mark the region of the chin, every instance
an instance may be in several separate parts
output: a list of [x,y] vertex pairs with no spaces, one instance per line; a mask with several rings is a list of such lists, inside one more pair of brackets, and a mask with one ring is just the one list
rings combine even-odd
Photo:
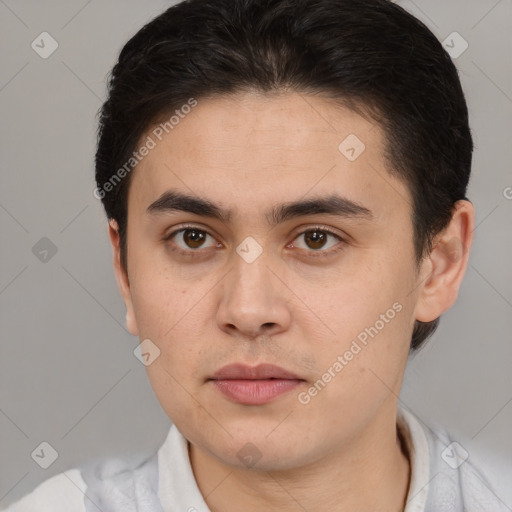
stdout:
[[[310,444],[305,444],[303,438],[296,440],[284,431],[279,436],[276,432],[269,435],[270,430],[265,428],[263,433],[255,431],[254,427],[243,434],[241,432],[223,446],[219,445],[214,446],[215,455],[223,462],[237,468],[258,471],[281,471],[290,470],[313,461],[315,457]],[[219,448],[224,450],[220,452]],[[307,453],[301,452],[307,450]]]

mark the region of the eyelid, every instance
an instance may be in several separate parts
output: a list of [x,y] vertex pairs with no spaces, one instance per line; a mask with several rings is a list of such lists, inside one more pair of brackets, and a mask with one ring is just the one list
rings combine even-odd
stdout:
[[318,224],[311,225],[301,226],[294,231],[293,240],[294,240],[300,235],[306,233],[304,232],[319,230],[317,231],[322,231],[332,235],[340,239],[341,240],[345,240],[349,237],[336,231],[332,228],[326,225]]
[[202,227],[201,225],[193,224],[181,224],[183,225],[174,226],[172,230],[168,234],[164,234],[162,240],[165,241],[169,240],[178,233],[189,229],[191,230],[195,230],[203,232],[212,237],[216,239],[220,237],[210,232],[209,228]]

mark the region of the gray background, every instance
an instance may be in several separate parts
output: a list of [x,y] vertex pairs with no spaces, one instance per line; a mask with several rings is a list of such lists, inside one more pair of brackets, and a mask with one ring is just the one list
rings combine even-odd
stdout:
[[[162,1],[0,0],[1,67],[0,71],[1,151],[0,223],[1,234],[0,303],[1,312],[0,381],[0,507],[14,501],[56,473],[105,456],[130,454],[137,457],[160,446],[171,423],[153,395],[143,365],[132,355],[138,341],[124,329],[124,307],[114,280],[105,219],[99,201],[93,197],[93,158],[95,147],[96,114],[105,96],[105,78],[124,42],[150,19],[172,3]],[[512,494],[505,489],[512,458],[511,311],[512,306],[511,267],[512,256],[511,195],[512,129],[511,0],[450,1],[434,0],[405,0],[397,2],[425,22],[441,41],[457,30],[470,45],[456,60],[469,105],[476,148],[469,194],[476,208],[477,226],[469,267],[457,304],[444,316],[440,327],[425,349],[410,361],[401,402],[422,418],[451,430],[473,460],[484,462],[501,498],[512,508]],[[58,450],[59,458],[45,471],[32,460],[31,453],[44,440]],[[31,47],[31,42],[45,30],[59,42],[57,51],[44,60]],[[58,251],[44,263],[31,251],[43,236],[53,241]]]

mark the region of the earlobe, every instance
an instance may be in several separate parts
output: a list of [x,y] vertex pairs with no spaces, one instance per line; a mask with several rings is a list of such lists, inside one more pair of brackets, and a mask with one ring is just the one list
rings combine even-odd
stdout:
[[121,251],[119,231],[118,225],[115,219],[110,219],[108,228],[109,236],[113,251],[113,262],[114,270],[119,289],[126,307],[126,325],[129,332],[134,336],[138,336],[138,328],[134,312],[133,304],[129,280],[127,273],[127,269],[124,268],[121,262]]
[[468,200],[460,200],[455,204],[451,220],[448,226],[440,233],[435,238],[432,250],[422,264],[422,272],[420,272],[420,291],[415,311],[416,320],[427,322],[433,321],[452,306],[457,298],[459,289],[466,271],[471,247],[473,241],[474,221],[474,207]]

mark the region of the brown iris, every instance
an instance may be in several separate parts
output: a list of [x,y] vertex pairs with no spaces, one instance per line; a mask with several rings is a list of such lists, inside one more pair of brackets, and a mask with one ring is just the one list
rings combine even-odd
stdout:
[[306,242],[309,247],[313,249],[319,249],[323,247],[327,241],[327,237],[326,233],[316,230],[305,231],[304,235]]
[[188,229],[183,232],[183,238],[185,243],[191,248],[198,248],[203,244],[206,237],[204,232],[198,230],[192,229]]

